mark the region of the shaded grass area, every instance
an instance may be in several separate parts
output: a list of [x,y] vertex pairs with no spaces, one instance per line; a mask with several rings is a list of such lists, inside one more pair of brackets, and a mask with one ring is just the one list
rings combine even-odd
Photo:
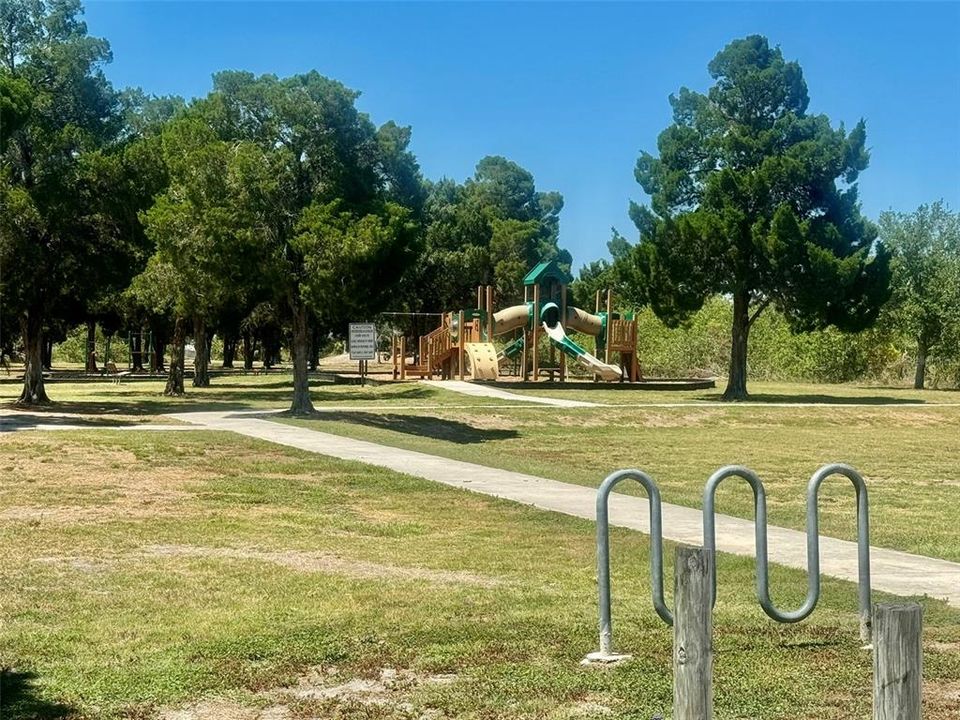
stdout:
[[[292,397],[292,375],[273,375],[259,376],[240,374],[213,378],[209,388],[194,388],[186,381],[186,395],[178,398],[164,397],[163,392],[165,381],[161,379],[124,381],[117,385],[107,379],[92,382],[46,381],[47,393],[54,402],[50,406],[31,408],[30,412],[54,412],[104,416],[118,420],[155,421],[165,413],[259,409],[281,409],[289,407]],[[326,407],[365,405],[408,405],[429,407],[449,405],[486,405],[504,402],[485,398],[468,397],[445,390],[440,386],[412,382],[373,386],[340,385],[311,379],[311,396],[315,404]],[[22,388],[18,382],[8,380],[0,384],[0,408],[11,408]]]
[[[496,467],[595,487],[613,470],[634,466],[650,473],[660,485],[664,501],[700,508],[705,481],[714,470],[726,464],[745,464],[758,472],[766,485],[770,523],[800,529],[805,526],[805,488],[810,475],[824,463],[849,462],[864,474],[869,489],[872,544],[960,562],[960,534],[956,532],[955,511],[960,485],[960,407],[915,406],[782,408],[735,405],[655,408],[494,408],[384,414],[367,414],[349,419],[323,415],[306,420],[276,419],[306,427]],[[828,535],[855,539],[855,509],[852,487],[844,478],[829,479],[821,491],[821,531]],[[718,492],[718,511],[743,517],[752,517],[753,497],[743,482],[727,480]],[[457,430],[463,426],[500,433],[477,444]],[[423,431],[415,435],[406,430],[412,423]],[[632,485],[623,492],[639,493]]]
[[[412,687],[394,702],[378,707],[339,697],[294,708],[299,717],[380,718],[558,718],[594,717],[643,718],[670,711],[671,632],[657,620],[649,599],[647,540],[640,534],[614,528],[615,630],[619,647],[636,655],[632,662],[607,670],[582,669],[577,661],[597,644],[593,524],[473,494],[370,467],[341,462],[232,435],[208,433],[65,432],[7,435],[0,445],[6,481],[0,488],[0,662],[5,671],[4,718],[153,718],[163,708],[220,696],[242,706],[263,706],[267,693],[294,682],[311,666],[342,679],[376,677],[383,667],[454,676],[452,682]],[[844,718],[868,715],[871,659],[858,649],[855,590],[850,584],[826,580],[820,606],[810,622],[779,627],[765,619],[752,597],[752,561],[724,556],[720,560],[720,594],[715,621],[717,718]],[[926,600],[927,718],[952,718],[946,694],[960,676],[960,614]],[[802,601],[803,574],[777,567],[773,579],[778,601],[792,606]]]

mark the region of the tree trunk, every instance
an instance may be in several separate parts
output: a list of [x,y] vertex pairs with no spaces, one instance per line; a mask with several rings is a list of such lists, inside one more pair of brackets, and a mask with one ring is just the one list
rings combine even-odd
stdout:
[[171,349],[168,378],[164,392],[165,396],[182,396],[184,392],[184,356],[185,334],[185,321],[181,318],[176,318]]
[[290,410],[292,414],[299,415],[310,414],[315,411],[310,398],[308,368],[309,340],[308,315],[306,307],[301,300],[295,299],[290,301],[293,314],[293,334],[292,351],[294,382],[294,394]]
[[233,368],[236,355],[236,336],[232,334],[223,336],[223,355],[222,368]]
[[736,291],[734,295],[733,317],[731,338],[732,344],[727,386],[723,395],[723,399],[729,401],[744,400],[748,398],[747,385],[747,359],[748,339],[750,327],[749,306],[749,300],[750,296],[748,291]]
[[914,385],[914,389],[920,390],[924,389],[926,372],[926,366],[929,347],[926,339],[922,335],[918,337],[917,357],[917,361]]
[[96,359],[96,322],[93,320],[87,320],[86,327],[87,332],[86,345],[86,362],[85,371],[88,373],[97,373],[98,369]]
[[209,368],[210,346],[207,335],[205,320],[201,318],[195,318],[194,323],[194,343],[196,352],[194,362],[194,375],[192,383],[194,387],[209,387],[210,381],[208,372]]
[[42,366],[43,342],[42,321],[38,313],[28,311],[21,320],[21,329],[25,350],[25,366],[23,390],[16,404],[26,406],[46,404],[51,403],[45,391]]
[[249,371],[253,369],[254,353],[252,342],[251,335],[249,331],[244,331],[242,337],[244,370]]

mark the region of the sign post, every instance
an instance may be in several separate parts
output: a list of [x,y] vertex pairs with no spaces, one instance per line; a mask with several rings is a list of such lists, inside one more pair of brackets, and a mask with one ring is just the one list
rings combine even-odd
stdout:
[[358,369],[362,385],[364,385],[367,368],[367,362],[372,359],[376,359],[376,328],[374,323],[349,323],[348,341],[349,355],[350,359],[358,361]]

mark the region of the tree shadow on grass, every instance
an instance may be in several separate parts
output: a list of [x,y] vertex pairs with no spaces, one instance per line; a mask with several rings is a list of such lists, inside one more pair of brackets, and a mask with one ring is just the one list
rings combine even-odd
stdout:
[[136,426],[141,423],[130,421],[125,421],[107,417],[103,418],[93,417],[68,417],[38,413],[22,412],[15,415],[5,415],[0,418],[0,433],[12,432],[31,429],[41,426],[63,426],[73,428],[88,428],[105,429]]
[[516,438],[520,434],[514,429],[489,429],[477,428],[462,422],[429,416],[407,415],[403,414],[325,411],[314,416],[317,420],[346,423],[435,439],[458,444],[472,444]]
[[69,706],[45,700],[39,697],[36,686],[36,677],[34,673],[5,669],[0,669],[0,716],[5,720],[56,720],[73,716],[76,711]]
[[[175,398],[158,395],[144,397],[143,391],[134,387],[122,390],[114,389],[104,394],[105,400],[56,400],[56,387],[47,388],[53,401],[50,405],[22,408],[12,402],[0,403],[0,408],[40,413],[71,413],[81,415],[153,415],[190,412],[247,410],[265,406],[281,409],[289,406],[292,399],[292,383],[271,382],[255,386],[232,383],[212,384],[209,388],[195,389],[187,386],[184,396]],[[311,389],[311,398],[315,403],[334,402],[374,402],[379,403],[428,399],[435,396],[432,388],[411,386],[385,393],[374,387],[351,387],[351,391],[345,393],[326,390],[313,385]],[[111,400],[110,397],[130,400]]]

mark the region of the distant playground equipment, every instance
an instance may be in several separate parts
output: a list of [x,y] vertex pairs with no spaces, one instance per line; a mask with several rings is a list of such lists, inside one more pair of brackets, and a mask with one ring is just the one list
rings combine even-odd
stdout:
[[836,475],[846,477],[854,486],[857,511],[858,597],[861,642],[873,653],[874,681],[874,720],[889,720],[920,717],[922,678],[922,608],[916,603],[871,605],[868,489],[860,473],[848,464],[834,463],[823,466],[812,475],[807,486],[806,552],[808,569],[807,592],[803,604],[794,611],[777,608],[770,597],[767,539],[766,493],[758,474],[746,467],[734,465],[719,468],[706,482],[703,498],[703,546],[699,548],[677,546],[674,579],[674,609],[669,609],[665,600],[661,499],[655,480],[641,470],[627,469],[611,473],[599,487],[596,501],[597,541],[597,581],[599,593],[599,651],[588,654],[583,664],[607,664],[631,657],[614,652],[612,631],[609,545],[609,496],[617,485],[631,479],[643,487],[649,502],[649,518],[651,591],[655,612],[673,631],[674,702],[673,713],[674,720],[700,720],[713,717],[713,606],[716,601],[716,544],[715,497],[718,486],[729,477],[741,478],[750,486],[754,499],[756,563],[756,593],[759,604],[770,618],[781,623],[797,623],[812,614],[820,598],[819,489],[825,480]]
[[[641,377],[637,349],[637,322],[633,313],[614,313],[612,291],[605,293],[605,306],[601,310],[601,292],[597,292],[595,314],[567,304],[568,286],[573,279],[553,261],[544,261],[535,266],[524,278],[524,302],[493,313],[493,290],[491,286],[478,286],[476,308],[442,314],[440,326],[418,339],[415,364],[408,364],[406,343],[403,337],[394,340],[392,350],[394,379],[405,379],[409,376],[446,379],[498,380],[502,369],[514,362],[517,374],[524,380],[539,380],[545,373],[552,379],[567,380],[567,358],[577,363],[597,380],[609,382],[638,381]],[[568,336],[567,329],[595,337],[596,354],[592,354]],[[516,336],[498,352],[493,339],[513,332]],[[549,356],[542,357],[541,337],[548,339]]]

